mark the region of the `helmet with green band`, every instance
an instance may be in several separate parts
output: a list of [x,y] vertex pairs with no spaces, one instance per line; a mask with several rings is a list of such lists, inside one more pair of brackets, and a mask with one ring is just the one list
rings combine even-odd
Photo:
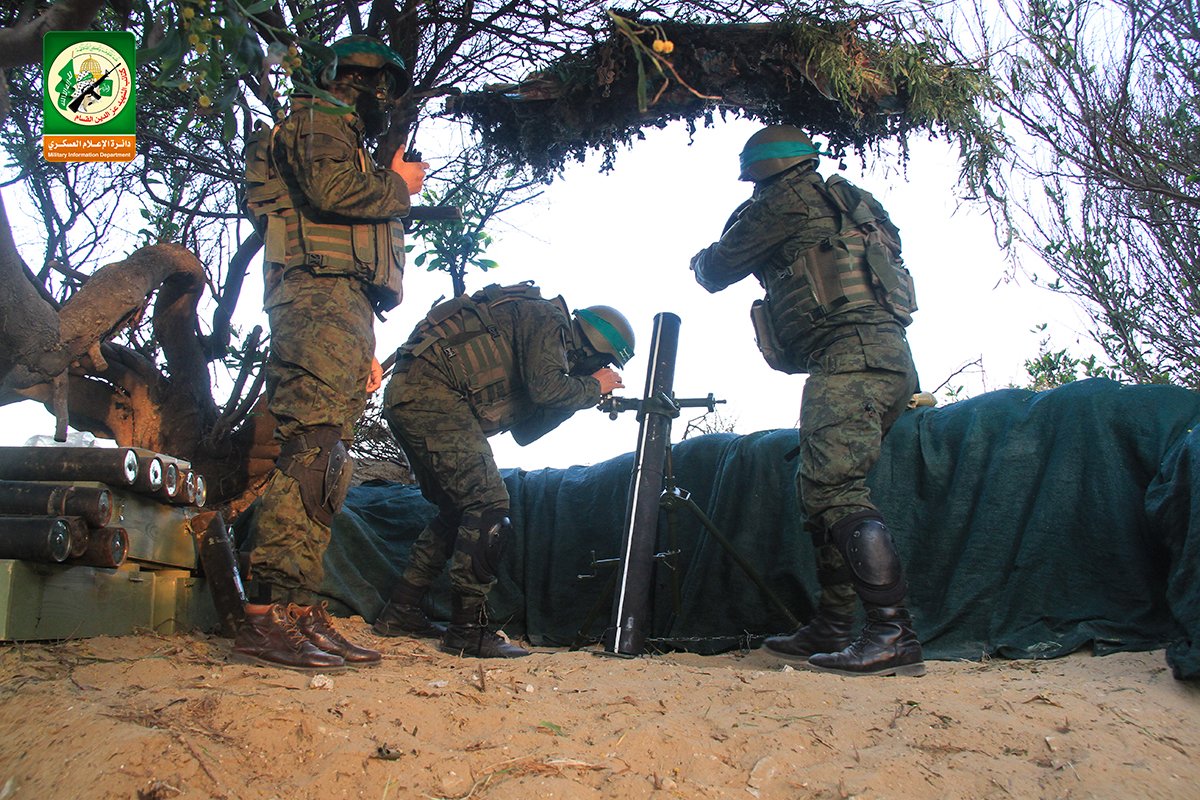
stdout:
[[832,155],[822,151],[803,130],[789,125],[772,125],[764,128],[750,137],[740,155],[740,181],[761,181],[778,174],[804,161],[817,159],[819,155]]
[[619,366],[623,367],[634,355],[634,335],[632,327],[624,315],[609,306],[598,305],[574,311],[575,320],[590,346],[598,352],[610,355]]
[[322,77],[328,82],[332,82],[338,70],[345,67],[359,67],[374,70],[383,70],[392,76],[395,86],[394,92],[399,95],[407,88],[409,80],[408,70],[402,57],[378,39],[365,35],[351,35],[338,40],[330,46],[335,58]]

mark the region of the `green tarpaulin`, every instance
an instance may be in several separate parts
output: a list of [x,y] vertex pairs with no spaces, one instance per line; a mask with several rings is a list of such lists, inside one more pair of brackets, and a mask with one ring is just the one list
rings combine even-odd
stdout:
[[[1200,394],[1173,387],[1127,386],[1095,378],[1043,393],[1007,389],[950,405],[907,412],[885,440],[882,459],[870,477],[873,494],[893,530],[910,582],[910,605],[928,658],[1053,657],[1090,645],[1096,653],[1164,648],[1177,678],[1200,678],[1200,442]],[[619,553],[633,456],[627,455],[590,467],[506,472],[516,536],[491,602],[494,618],[538,645],[562,646],[599,640],[610,621],[609,581],[614,566],[592,563]],[[797,618],[808,619],[817,593],[812,547],[793,493],[795,464],[784,459],[798,439],[795,430],[773,430],[744,435],[708,435],[673,447],[676,480]],[[656,567],[649,647],[710,653],[759,643],[761,637],[791,629],[787,614],[764,595],[728,551],[685,509],[661,514],[657,552],[670,553]],[[324,593],[370,621],[381,609],[411,542],[434,512],[413,486],[387,484],[356,487],[335,522]],[[431,596],[430,612],[444,617],[449,605],[445,582]]]

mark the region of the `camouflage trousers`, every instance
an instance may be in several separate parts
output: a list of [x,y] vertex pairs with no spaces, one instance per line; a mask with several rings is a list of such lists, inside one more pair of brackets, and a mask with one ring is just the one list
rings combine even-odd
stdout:
[[[266,369],[269,408],[277,421],[275,437],[281,444],[320,425],[339,428],[347,445],[352,439],[354,424],[365,409],[367,381],[374,352],[373,313],[360,281],[351,278],[319,277],[295,269],[269,291],[266,305],[271,331],[271,350]],[[297,480],[275,469],[261,498],[254,549],[251,554],[252,578],[272,586],[273,598],[308,604],[324,579],[323,558],[330,539],[330,528],[307,516]],[[309,464],[319,455],[318,447],[296,453],[299,463]]]
[[899,324],[849,325],[834,333],[826,346],[812,354],[802,399],[800,425],[800,465],[797,475],[797,492],[817,549],[817,572],[822,589],[821,608],[853,613],[854,596],[849,573],[838,550],[828,540],[828,531],[839,521],[857,512],[877,511],[866,483],[866,476],[880,457],[883,437],[905,409],[918,383],[908,343]]
[[809,356],[809,376],[804,386],[800,420],[800,465],[797,482],[800,500],[810,523],[826,530],[852,513],[875,509],[865,482],[868,473],[879,459],[883,437],[906,408],[917,385],[916,370],[901,326],[890,324],[845,326],[829,344]]
[[510,499],[487,439],[465,397],[437,379],[440,374],[432,364],[418,359],[407,372],[397,373],[388,384],[384,400],[384,416],[405,453],[424,497],[439,508],[436,517],[418,537],[401,577],[418,589],[427,589],[449,563],[449,575],[453,590],[467,609],[482,605],[496,580],[482,532],[508,513]]

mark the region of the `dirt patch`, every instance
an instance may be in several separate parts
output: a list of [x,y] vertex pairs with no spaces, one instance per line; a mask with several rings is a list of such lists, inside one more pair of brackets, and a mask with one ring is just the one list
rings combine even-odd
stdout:
[[512,798],[1030,798],[1195,798],[1200,776],[1200,687],[1172,679],[1161,652],[1071,657],[1047,661],[933,662],[923,678],[849,679],[788,669],[759,651],[717,656],[663,655],[627,660],[551,649],[516,661],[481,661],[444,655],[426,641],[375,638],[360,618],[340,621],[349,636],[385,650],[381,666],[320,677],[229,662],[227,640],[199,635],[106,637],[49,645],[13,644],[0,648],[0,798]]

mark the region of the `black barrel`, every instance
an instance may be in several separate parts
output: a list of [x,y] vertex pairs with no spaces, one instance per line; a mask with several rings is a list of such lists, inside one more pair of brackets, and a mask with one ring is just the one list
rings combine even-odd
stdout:
[[126,559],[128,552],[128,535],[126,529],[119,527],[107,527],[91,530],[87,549],[81,557],[69,559],[69,563],[83,565],[110,568],[120,567]]
[[655,316],[649,364],[640,414],[640,431],[631,480],[616,592],[614,597],[612,625],[605,635],[605,651],[612,655],[634,656],[642,653],[651,617],[651,592],[661,495],[664,487],[664,472],[670,440],[671,419],[679,413],[671,401],[680,323],[680,317],[663,311]]
[[206,512],[197,515],[191,523],[198,540],[201,566],[217,612],[222,635],[231,638],[235,636],[239,625],[243,620],[247,600],[241,578],[238,557],[222,517],[218,512]]
[[133,485],[135,491],[146,494],[156,494],[162,489],[164,478],[164,464],[162,458],[156,454],[148,456],[138,456],[138,462],[139,466],[137,479]]
[[207,482],[203,476],[197,473],[195,477],[195,500],[194,505],[201,508],[205,506],[207,498]]
[[172,500],[178,495],[180,487],[180,467],[176,461],[165,461],[162,493],[168,500]]

